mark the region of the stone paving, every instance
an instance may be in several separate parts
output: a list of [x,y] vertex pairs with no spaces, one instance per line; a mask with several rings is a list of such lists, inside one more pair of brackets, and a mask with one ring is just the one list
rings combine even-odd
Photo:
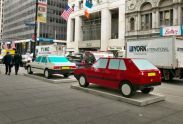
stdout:
[[145,107],[139,107],[122,102],[116,101],[86,93],[76,90],[69,88],[72,83],[54,84],[45,82],[23,76],[24,71],[22,68],[20,75],[15,76],[12,72],[11,76],[5,75],[2,68],[1,66],[2,74],[0,74],[0,124],[183,124],[183,95],[182,84],[178,85],[175,85],[167,83],[162,85],[161,88],[157,88],[156,92],[161,92],[167,95],[167,100],[163,102],[156,103]]

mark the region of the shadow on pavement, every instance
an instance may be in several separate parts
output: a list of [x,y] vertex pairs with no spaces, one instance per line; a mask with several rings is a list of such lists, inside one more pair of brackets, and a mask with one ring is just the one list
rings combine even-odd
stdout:
[[[53,75],[48,79],[68,79],[68,77],[64,77],[64,76],[59,74],[55,74]],[[45,74],[41,74],[35,73],[31,75],[39,76],[45,78],[44,75]],[[71,77],[73,75],[68,76]]]
[[174,79],[171,81],[163,81],[163,83],[165,83],[173,85],[178,85],[182,86],[183,84],[183,79]]

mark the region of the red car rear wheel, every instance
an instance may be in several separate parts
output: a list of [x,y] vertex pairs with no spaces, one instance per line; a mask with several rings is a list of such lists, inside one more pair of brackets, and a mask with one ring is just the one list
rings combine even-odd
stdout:
[[123,81],[120,88],[122,95],[125,97],[129,97],[127,98],[134,96],[136,91],[134,89],[130,82],[126,81],[124,83]]
[[82,87],[86,87],[90,84],[87,82],[86,76],[82,75],[79,77],[79,85]]

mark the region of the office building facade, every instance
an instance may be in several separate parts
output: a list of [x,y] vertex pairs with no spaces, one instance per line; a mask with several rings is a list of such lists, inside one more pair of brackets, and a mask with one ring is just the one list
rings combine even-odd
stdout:
[[93,4],[93,7],[90,9],[88,9],[89,16],[88,19],[85,15],[86,6],[85,1],[85,0],[69,0],[69,5],[74,8],[74,12],[70,15],[68,22],[67,29],[67,51],[77,52],[80,51],[120,51],[124,50],[125,22],[125,1],[123,0],[90,0],[89,2]]
[[4,0],[0,0],[0,40],[2,40],[2,31],[3,17],[3,4]]
[[183,0],[126,0],[126,5],[125,22],[126,28],[125,35],[126,41],[131,40],[142,39],[155,38],[160,37],[160,28],[166,27],[170,27],[171,30],[179,26],[183,25]]
[[[4,14],[3,33],[3,39],[4,41],[9,40],[7,41],[18,40],[28,39],[32,38],[32,34],[34,33],[34,26],[30,26],[25,24],[28,22],[34,22],[35,20],[35,13],[36,5],[35,0],[4,0]],[[38,36],[45,38],[50,38],[54,39],[65,40],[66,38],[66,23],[60,16],[61,12],[64,8],[66,3],[66,1],[50,0],[48,0],[47,13],[47,23],[40,23],[39,29],[38,32]]]

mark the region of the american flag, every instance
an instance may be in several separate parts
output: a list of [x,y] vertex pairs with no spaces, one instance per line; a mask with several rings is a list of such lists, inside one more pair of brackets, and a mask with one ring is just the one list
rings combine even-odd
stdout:
[[61,16],[63,19],[67,21],[69,17],[69,16],[73,11],[72,7],[71,9],[67,4],[66,7]]

